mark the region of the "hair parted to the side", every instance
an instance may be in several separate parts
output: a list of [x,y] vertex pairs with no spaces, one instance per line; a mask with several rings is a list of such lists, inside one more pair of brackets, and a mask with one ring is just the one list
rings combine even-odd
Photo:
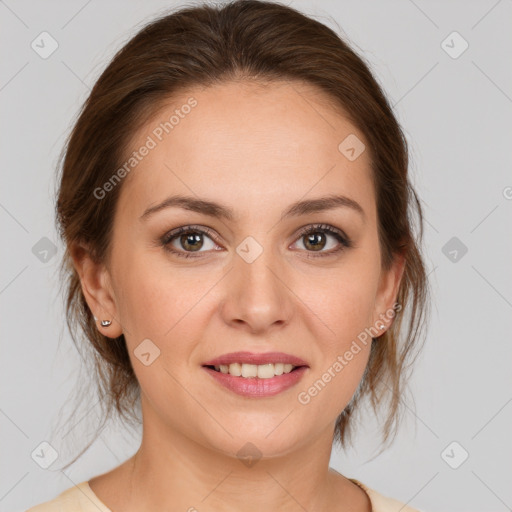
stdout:
[[[429,309],[429,288],[420,246],[423,236],[423,217],[421,204],[408,177],[408,146],[404,135],[381,88],[364,61],[343,39],[325,25],[285,5],[260,0],[238,0],[222,5],[195,5],[162,15],[145,26],[118,52],[96,82],[81,110],[60,157],[56,209],[57,227],[66,248],[60,268],[65,294],[67,324],[76,347],[95,378],[99,402],[103,410],[101,430],[115,411],[132,425],[140,424],[140,389],[130,361],[123,335],[113,340],[100,334],[82,291],[80,281],[71,259],[69,248],[85,242],[96,262],[109,263],[113,218],[122,183],[116,186],[99,201],[93,191],[105,184],[125,159],[128,143],[140,127],[155,114],[165,101],[193,86],[208,86],[234,80],[265,84],[286,81],[312,84],[324,92],[326,96],[365,136],[370,154],[377,205],[379,239],[383,271],[389,268],[395,254],[403,253],[407,259],[397,298],[400,310],[389,329],[372,343],[369,361],[356,393],[337,419],[333,440],[346,448],[361,401],[367,396],[376,415],[381,407],[388,406],[383,431],[383,446],[396,436],[410,367],[419,353],[420,337]],[[65,468],[76,461],[94,442],[94,438]],[[418,234],[413,225],[415,215],[418,222]]]

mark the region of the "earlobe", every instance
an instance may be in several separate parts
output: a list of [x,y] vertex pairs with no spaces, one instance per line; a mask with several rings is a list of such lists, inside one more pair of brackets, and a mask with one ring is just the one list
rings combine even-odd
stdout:
[[112,338],[116,338],[122,334],[122,328],[120,322],[116,320],[117,316],[117,308],[113,291],[110,282],[108,271],[104,264],[95,262],[91,256],[87,247],[83,244],[77,244],[70,251],[74,266],[79,276],[81,284],[82,292],[95,320],[99,331],[106,336]]
[[[100,323],[101,326],[104,327],[109,327],[112,323],[112,321],[110,320],[101,320]],[[98,319],[95,315],[93,320],[98,321]]]

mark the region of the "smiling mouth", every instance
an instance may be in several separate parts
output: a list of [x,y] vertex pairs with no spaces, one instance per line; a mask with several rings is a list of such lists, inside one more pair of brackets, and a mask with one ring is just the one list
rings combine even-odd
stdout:
[[293,372],[305,366],[295,366],[291,364],[278,363],[272,364],[273,363],[259,365],[240,363],[232,363],[228,365],[205,365],[205,367],[220,373],[227,374],[237,377],[248,378],[254,378],[267,379]]

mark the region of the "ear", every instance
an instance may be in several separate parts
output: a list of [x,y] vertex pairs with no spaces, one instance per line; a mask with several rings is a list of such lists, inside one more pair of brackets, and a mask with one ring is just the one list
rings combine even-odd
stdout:
[[[75,244],[70,250],[70,254],[72,258],[74,266],[79,276],[83,293],[88,305],[96,320],[98,330],[104,335],[110,338],[115,338],[121,335],[123,331],[120,323],[117,319],[118,313],[115,297],[111,284],[110,274],[104,264],[96,263],[91,256],[90,252],[86,245],[82,244]],[[112,323],[107,327],[101,326],[101,320],[110,320]]]
[[[381,335],[388,330],[394,320],[395,310],[393,307],[396,302],[397,295],[405,267],[406,260],[403,253],[396,253],[392,264],[389,270],[382,272],[379,282],[373,315],[374,321],[372,325],[376,325]],[[384,328],[380,329],[383,324]]]

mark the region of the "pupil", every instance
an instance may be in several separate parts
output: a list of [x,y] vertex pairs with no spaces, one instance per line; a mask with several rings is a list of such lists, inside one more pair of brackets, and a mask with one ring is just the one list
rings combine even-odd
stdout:
[[[197,233],[193,234],[188,234],[181,236],[183,248],[189,248],[193,250],[197,250],[197,249],[201,248],[202,244],[198,245],[193,245],[195,240],[195,242],[201,242],[201,238],[200,240],[201,235]],[[187,245],[190,245],[190,247],[187,247]],[[184,244],[183,242],[184,239]]]
[[[308,244],[311,245],[311,239],[316,240],[317,245],[319,241],[319,238],[317,237],[322,237],[325,235],[322,233],[310,233],[307,238],[307,242],[306,247]],[[321,249],[324,246],[314,245],[311,247],[315,250]],[[315,244],[314,240],[313,243],[314,244]]]

